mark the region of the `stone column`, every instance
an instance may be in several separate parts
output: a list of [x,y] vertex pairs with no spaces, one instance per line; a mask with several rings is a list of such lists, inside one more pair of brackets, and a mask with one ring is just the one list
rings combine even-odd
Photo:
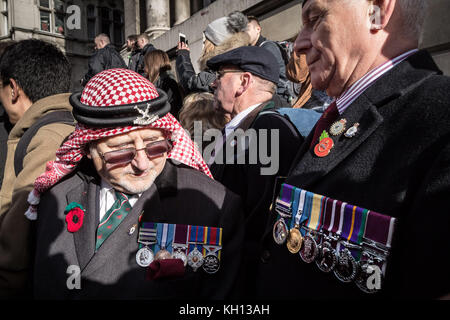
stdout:
[[156,38],[164,33],[170,29],[170,17],[169,0],[146,0],[147,18],[147,28],[145,32],[148,34],[151,39]]
[[196,13],[197,12],[203,8],[203,0],[191,0],[192,4],[192,13]]
[[179,24],[186,20],[190,17],[190,0],[178,0],[176,1],[175,2],[175,25]]
[[128,35],[136,34],[141,34],[140,25],[139,4],[139,0],[126,0],[128,1],[124,1],[124,11],[125,35],[125,40]]

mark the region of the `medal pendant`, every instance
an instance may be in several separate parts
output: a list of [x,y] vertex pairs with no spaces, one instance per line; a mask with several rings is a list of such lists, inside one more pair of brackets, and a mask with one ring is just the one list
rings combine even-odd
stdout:
[[215,273],[219,270],[220,266],[220,263],[218,257],[214,254],[209,254],[207,255],[206,255],[203,261],[202,267],[205,272],[209,274],[211,274]]
[[376,265],[366,262],[361,266],[360,271],[355,281],[355,283],[360,290],[366,293],[370,294],[375,293],[381,290],[382,284],[382,278],[381,269]]
[[180,248],[176,248],[176,250],[172,253],[172,257],[175,259],[179,259],[183,261],[184,266],[188,265],[187,264],[187,257],[184,251],[179,247]]
[[318,268],[323,272],[328,273],[332,271],[335,267],[337,262],[337,258],[334,250],[331,245],[328,241],[326,241],[320,245],[319,246],[319,250],[318,257],[315,262]]
[[191,251],[188,255],[188,262],[189,266],[191,266],[194,272],[196,272],[198,268],[202,266],[203,262],[203,256],[201,252],[195,247],[193,251]]
[[167,249],[162,248],[162,249],[158,251],[154,257],[155,260],[159,260],[170,259],[172,258],[172,256],[169,251],[165,250]]
[[332,139],[328,137],[321,140],[314,148],[314,152],[316,156],[321,157],[326,157],[330,152],[334,145],[334,143]]
[[142,248],[138,250],[138,251],[136,254],[136,261],[139,266],[143,267],[147,267],[151,264],[154,259],[154,255],[153,251],[149,248],[145,246],[145,247]]
[[289,234],[287,240],[287,247],[289,251],[293,254],[295,254],[299,252],[302,246],[303,240],[303,238],[300,232],[297,227],[295,227],[289,231]]
[[341,120],[334,122],[331,126],[329,130],[330,134],[334,136],[337,136],[341,134],[345,131],[346,127],[347,120],[345,119],[341,119]]
[[348,249],[340,250],[337,262],[334,272],[335,276],[341,281],[345,283],[351,282],[356,278],[358,271],[358,264],[351,254],[351,253]]
[[284,218],[280,218],[274,225],[273,230],[273,236],[274,240],[278,245],[282,245],[286,240],[288,235],[288,229],[286,224],[284,220]]
[[307,263],[312,263],[315,259],[317,257],[318,251],[317,243],[311,234],[307,234],[304,238],[303,241],[303,245],[299,253],[300,256],[303,261]]
[[348,138],[351,138],[355,136],[358,130],[359,124],[360,123],[356,123],[345,132],[344,136]]

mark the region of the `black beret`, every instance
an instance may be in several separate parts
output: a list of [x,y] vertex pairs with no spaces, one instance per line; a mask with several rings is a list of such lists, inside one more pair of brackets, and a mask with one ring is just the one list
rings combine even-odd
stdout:
[[279,74],[280,70],[275,56],[269,51],[263,48],[255,46],[243,46],[216,56],[208,60],[207,63],[208,68],[216,72],[221,66],[228,65],[233,65],[238,67],[242,70],[248,72],[277,84],[279,80]]

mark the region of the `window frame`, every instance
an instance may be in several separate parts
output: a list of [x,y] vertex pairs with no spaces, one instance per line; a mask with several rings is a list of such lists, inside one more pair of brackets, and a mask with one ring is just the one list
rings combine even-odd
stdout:
[[[60,11],[55,8],[54,0],[49,0],[49,7],[41,6],[40,0],[37,0],[37,5],[39,17],[39,29],[41,32],[45,32],[62,36],[66,36],[67,29],[65,28],[66,24],[67,15],[66,10],[68,5],[66,0],[60,0],[63,5],[63,11]],[[48,30],[42,30],[42,24],[41,15],[43,11],[49,14],[49,26]],[[55,25],[57,16],[63,16],[63,33],[58,32]]]

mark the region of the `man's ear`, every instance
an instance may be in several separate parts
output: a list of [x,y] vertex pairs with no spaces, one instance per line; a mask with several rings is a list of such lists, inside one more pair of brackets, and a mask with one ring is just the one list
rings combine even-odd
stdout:
[[243,94],[250,86],[252,82],[253,81],[254,81],[252,74],[248,72],[243,72],[240,77],[241,83],[239,87],[236,92],[236,96],[239,96]]
[[393,14],[396,3],[397,0],[372,0],[369,5],[369,13],[368,11],[370,22],[370,29],[373,31],[384,29],[388,25]]
[[14,79],[10,78],[9,81],[9,86],[11,90],[11,101],[14,103],[16,103],[19,98],[21,94],[23,94],[22,90],[20,87]]

